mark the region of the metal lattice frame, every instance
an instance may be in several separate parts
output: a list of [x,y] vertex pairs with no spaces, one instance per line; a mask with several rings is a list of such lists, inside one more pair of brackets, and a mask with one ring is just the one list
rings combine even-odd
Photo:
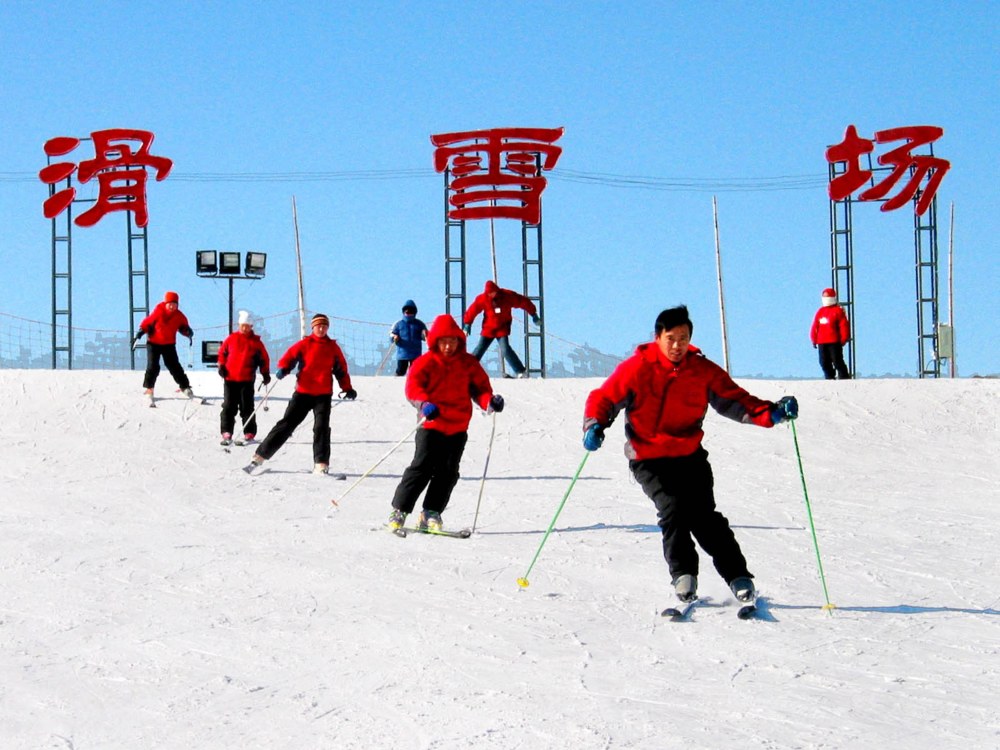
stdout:
[[[938,353],[938,269],[937,198],[933,199],[927,212],[922,216],[916,213],[916,206],[923,192],[918,190],[912,200],[914,208],[914,246],[916,285],[918,371],[920,378],[941,376],[941,368]],[[852,336],[845,348],[845,359],[852,377],[856,377],[856,357],[855,344],[859,327],[855,313],[854,294],[853,229],[852,223],[853,199],[848,196],[841,200],[830,202],[831,280],[840,304],[845,310],[851,323]],[[867,169],[873,174],[869,184],[874,185],[876,173],[891,171],[892,167],[874,166],[869,153]],[[829,176],[831,181],[846,171],[846,164],[837,162],[829,164]],[[911,178],[915,170],[911,166]],[[929,153],[933,157],[933,146]]]

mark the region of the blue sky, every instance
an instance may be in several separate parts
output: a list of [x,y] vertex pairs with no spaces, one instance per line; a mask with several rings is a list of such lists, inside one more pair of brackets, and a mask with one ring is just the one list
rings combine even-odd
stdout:
[[[154,151],[174,160],[173,175],[149,187],[151,297],[175,288],[195,328],[225,323],[227,286],[194,276],[196,249],[264,250],[270,257],[265,281],[237,283],[237,303],[265,316],[296,306],[291,198],[297,201],[309,308],[345,318],[393,322],[404,299],[415,298],[426,320],[444,308],[442,180],[432,169],[431,133],[510,126],[564,127],[563,155],[543,197],[547,331],[619,355],[649,336],[658,310],[685,301],[695,317],[695,343],[721,362],[711,197],[718,197],[732,371],[742,375],[819,376],[807,333],[822,289],[830,283],[829,217],[823,151],[854,123],[862,135],[903,125],[934,124],[946,129],[934,152],[953,164],[938,194],[942,319],[947,319],[946,272],[949,204],[955,203],[955,302],[959,374],[1000,372],[995,300],[998,288],[998,15],[996,4],[931,2],[845,3],[524,3],[347,2],[333,3],[7,3],[0,4],[0,124],[1,311],[44,321],[50,319],[50,224],[40,213],[47,189],[33,176],[46,162],[41,146],[48,138],[116,127],[147,128],[157,135]],[[912,214],[906,209],[885,215],[872,203],[854,210],[856,357],[861,375],[915,374],[917,359]],[[74,319],[78,327],[126,329],[128,324],[124,230],[114,214],[92,229],[74,231]],[[497,222],[500,285],[520,288],[520,228]],[[474,293],[490,275],[488,226],[469,227],[470,285]],[[656,177],[657,189],[617,187],[606,180],[577,181],[578,173]],[[770,178],[803,177],[788,189],[762,189]],[[324,173],[324,179],[281,178],[301,172]],[[376,169],[385,179],[360,179]]]

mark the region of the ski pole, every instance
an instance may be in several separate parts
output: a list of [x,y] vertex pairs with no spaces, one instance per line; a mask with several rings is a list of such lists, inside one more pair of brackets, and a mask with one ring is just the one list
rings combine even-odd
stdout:
[[823,590],[826,603],[822,609],[829,611],[837,607],[830,602],[825,577],[821,560],[819,547],[810,504],[798,441],[795,420],[788,420],[791,426],[794,444],[804,496],[806,509],[812,536],[820,578],[822,583]]
[[528,577],[558,518],[591,452],[587,451],[581,461],[575,474],[542,539],[533,559],[523,577],[517,579],[518,585],[522,588],[527,588],[529,585]]
[[496,427],[496,411],[492,416],[492,426],[484,468],[479,490],[479,494],[474,519],[471,530],[475,532],[481,502],[483,495],[485,483],[492,450]]
[[377,369],[375,375],[379,376],[390,355],[395,347],[395,342],[392,342]]
[[426,417],[421,417],[414,427],[374,464],[365,472],[337,499],[331,499],[332,504],[339,507],[339,503],[382,463],[426,421]]
[[268,398],[271,392],[276,386],[279,380],[275,379],[273,383],[266,391],[261,401],[254,409],[246,420],[242,423],[240,432],[245,434],[247,426],[253,419],[259,409],[266,404]]
[[[269,392],[266,392],[264,396],[261,398],[260,405],[261,409],[266,412],[269,411],[269,407],[267,403]],[[261,385],[263,386],[263,382]]]

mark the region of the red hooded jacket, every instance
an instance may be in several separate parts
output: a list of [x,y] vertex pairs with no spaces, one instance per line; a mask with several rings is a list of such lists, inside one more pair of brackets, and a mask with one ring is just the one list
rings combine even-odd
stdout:
[[302,339],[291,346],[279,360],[279,368],[287,373],[298,366],[296,391],[308,395],[327,395],[333,393],[333,377],[335,376],[342,390],[347,391],[352,389],[347,363],[342,351],[336,341],[327,336],[319,337],[313,334]]
[[696,347],[692,346],[679,364],[675,365],[662,354],[655,342],[640,345],[632,356],[620,364],[602,386],[590,393],[585,406],[585,429],[595,422],[607,428],[621,409],[626,411],[626,456],[632,460],[685,456],[693,453],[700,447],[703,436],[702,424],[709,405],[724,416],[740,422],[772,428],[770,413],[773,403],[756,398],[737,385],[723,369],[705,357]]
[[[428,333],[428,351],[414,361],[407,375],[405,389],[406,398],[419,409],[423,403],[431,403],[439,408],[439,416],[424,423],[423,427],[450,435],[467,431],[473,411],[472,406],[473,401],[485,411],[488,407],[493,393],[488,375],[476,358],[467,352],[465,335],[451,315],[440,315],[433,322]],[[449,336],[457,337],[459,341],[458,351],[450,356],[443,355],[438,349],[438,339]]]
[[[500,288],[492,281],[486,281],[484,292],[477,296],[464,314],[463,321],[466,325],[471,325],[479,314],[483,312],[482,336],[489,338],[509,337],[511,331],[512,321],[512,308],[526,310],[532,317],[538,313],[536,307],[530,299],[511,290]],[[495,292],[495,298],[490,296]]]
[[160,345],[176,344],[176,335],[179,331],[184,336],[192,336],[193,332],[185,315],[178,308],[171,312],[166,309],[166,302],[159,302],[154,309],[140,324],[139,328],[147,334],[149,343]]
[[230,334],[223,343],[218,354],[218,365],[227,369],[228,373],[225,379],[234,382],[252,382],[258,367],[262,376],[268,375],[270,370],[269,356],[265,346],[258,335],[252,330],[246,333],[239,331]]
[[842,307],[835,304],[830,306],[823,306],[816,312],[810,333],[811,343],[816,344],[828,344],[835,343],[846,344],[850,337],[850,328],[848,318]]

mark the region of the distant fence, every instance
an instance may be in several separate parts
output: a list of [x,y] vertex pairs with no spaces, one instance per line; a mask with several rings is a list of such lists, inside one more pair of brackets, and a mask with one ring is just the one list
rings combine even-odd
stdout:
[[[346,355],[351,373],[357,375],[394,375],[396,354],[390,352],[391,345],[389,334],[392,324],[361,321],[330,316],[331,326],[329,335],[337,340]],[[48,369],[52,367],[52,324],[0,313],[0,369]],[[127,331],[92,329],[74,327],[71,333],[73,354],[72,369],[126,370],[130,368],[130,339]],[[606,354],[585,344],[578,344],[550,334],[545,334],[547,377],[607,377],[623,357]],[[255,332],[260,335],[275,362],[300,336],[300,325],[297,310],[255,318]],[[227,325],[196,329],[193,346],[188,348],[186,339],[179,337],[178,350],[182,364],[190,368],[201,368],[201,341],[222,341],[228,334]],[[483,365],[492,376],[500,375],[498,347],[494,346],[483,359]],[[145,349],[140,346],[136,352],[136,369],[145,369]],[[65,352],[59,352],[58,369],[68,369]],[[521,321],[516,320],[512,340],[517,343],[524,331],[516,329]],[[66,330],[59,330],[59,341],[69,341]],[[472,343],[478,340],[473,332]]]

